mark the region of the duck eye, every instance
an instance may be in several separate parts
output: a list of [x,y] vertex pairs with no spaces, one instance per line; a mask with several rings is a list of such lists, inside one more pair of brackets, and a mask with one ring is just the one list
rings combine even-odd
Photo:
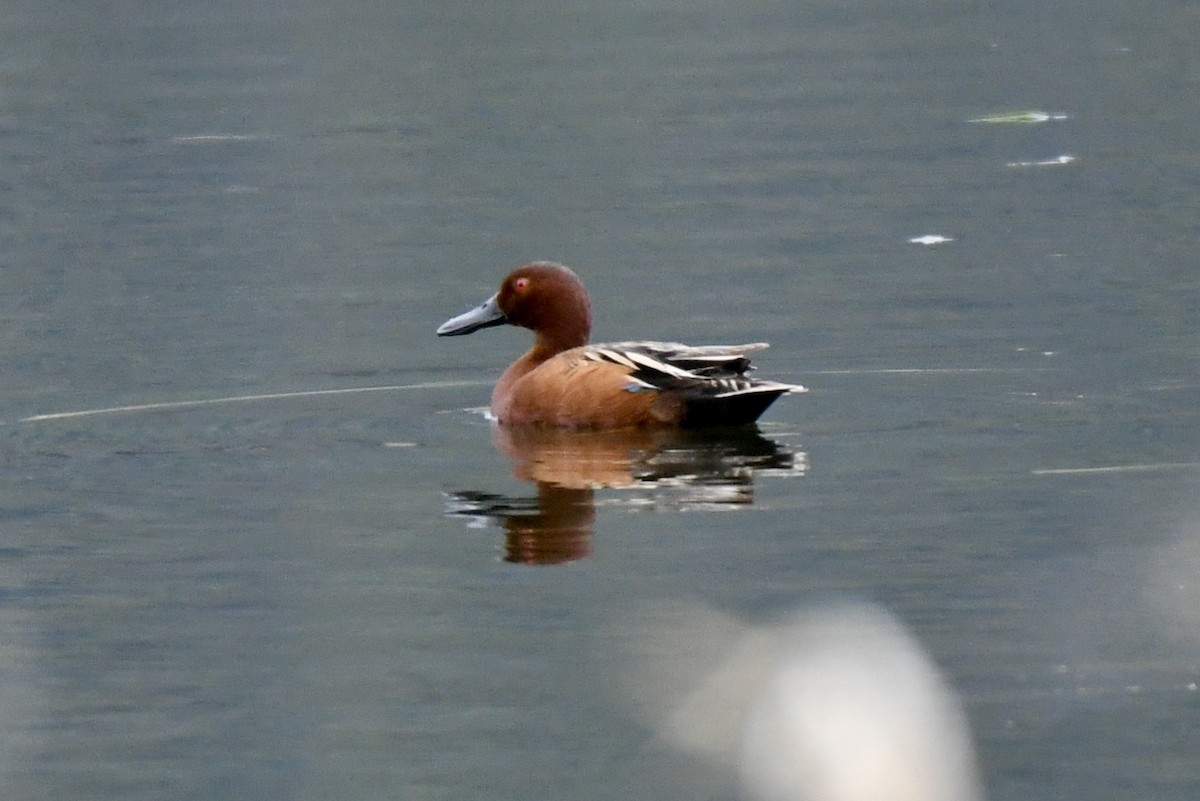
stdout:
[[524,291],[530,286],[530,279],[524,276],[520,276],[514,282],[514,288],[518,291]]

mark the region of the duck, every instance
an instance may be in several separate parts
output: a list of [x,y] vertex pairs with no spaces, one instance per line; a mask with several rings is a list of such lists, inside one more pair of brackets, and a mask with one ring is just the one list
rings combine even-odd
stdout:
[[507,367],[496,383],[490,401],[491,417],[501,425],[532,425],[601,429],[649,426],[710,427],[752,424],[781,395],[808,391],[803,386],[749,377],[750,355],[768,347],[767,343],[690,346],[674,342],[632,341],[590,344],[592,317],[589,297],[580,278],[571,268],[556,262],[536,261],[517,268],[505,277],[496,293],[479,305],[444,322],[435,332],[442,337],[466,335],[490,327],[508,324],[533,330],[533,347]]

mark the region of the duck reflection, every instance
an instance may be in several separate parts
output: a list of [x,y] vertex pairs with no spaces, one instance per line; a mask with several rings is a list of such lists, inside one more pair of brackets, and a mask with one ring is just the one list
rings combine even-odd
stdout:
[[643,508],[725,508],[747,506],[753,503],[753,481],[755,474],[803,475],[807,466],[806,455],[764,437],[757,426],[703,430],[670,429],[580,430],[530,426],[520,427],[493,426],[493,443],[513,460],[513,476],[536,485],[535,497],[512,497],[473,491],[455,492],[448,498],[448,515],[486,520],[505,527],[505,561],[529,564],[559,564],[583,559],[591,554],[597,490],[615,490],[604,504]]

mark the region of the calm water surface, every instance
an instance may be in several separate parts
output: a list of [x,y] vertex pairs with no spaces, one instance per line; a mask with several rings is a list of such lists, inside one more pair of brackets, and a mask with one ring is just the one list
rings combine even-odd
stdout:
[[[0,780],[4,798],[734,799],[729,771],[671,748],[638,700],[638,654],[668,608],[708,609],[753,623],[846,596],[884,604],[918,636],[966,704],[989,799],[1195,799],[1200,793],[1200,286],[1195,252],[1200,231],[1200,20],[1192,3],[859,4],[508,4],[10,3],[0,22],[0,330],[3,346],[0,595]],[[813,390],[775,404],[756,431],[685,438],[572,437],[506,441],[478,413],[499,370],[527,344],[527,332],[500,329],[445,342],[432,329],[487,294],[510,267],[533,258],[558,258],[579,270],[592,291],[598,337],[770,342],[760,372]],[[1048,113],[1044,122],[970,122],[1026,110]]]

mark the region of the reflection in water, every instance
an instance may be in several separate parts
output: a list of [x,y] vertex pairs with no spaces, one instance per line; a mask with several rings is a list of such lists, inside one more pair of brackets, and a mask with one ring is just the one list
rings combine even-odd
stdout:
[[543,482],[538,484],[536,498],[517,498],[479,492],[466,491],[453,493],[448,504],[448,515],[475,518],[481,517],[502,523],[505,529],[505,561],[528,564],[560,564],[580,560],[590,555],[592,527],[595,514],[592,489],[562,487]]
[[513,459],[513,476],[537,485],[536,497],[511,497],[474,491],[452,493],[447,514],[474,518],[483,517],[502,524],[506,531],[505,560],[530,564],[555,564],[578,560],[590,555],[596,489],[623,490],[613,503],[637,507],[689,508],[747,506],[753,502],[753,479],[756,474],[802,475],[807,468],[806,456],[764,437],[756,426],[688,431],[677,429],[634,429],[607,431],[495,426],[493,430],[495,445]]

